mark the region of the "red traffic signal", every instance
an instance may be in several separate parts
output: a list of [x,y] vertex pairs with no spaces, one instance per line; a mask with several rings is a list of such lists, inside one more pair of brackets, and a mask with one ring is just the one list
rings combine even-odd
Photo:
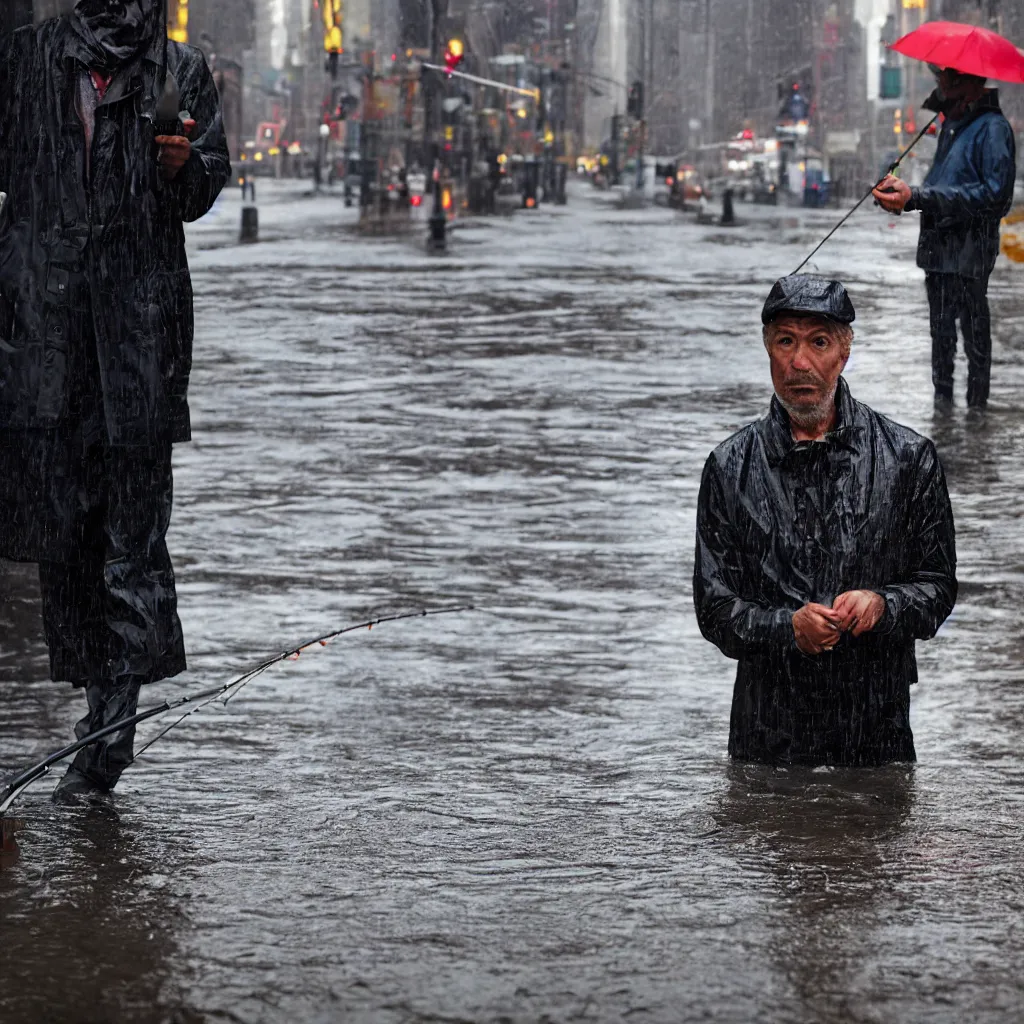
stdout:
[[450,77],[452,73],[462,61],[464,58],[464,45],[461,40],[456,37],[448,41],[444,56],[444,61],[446,74]]

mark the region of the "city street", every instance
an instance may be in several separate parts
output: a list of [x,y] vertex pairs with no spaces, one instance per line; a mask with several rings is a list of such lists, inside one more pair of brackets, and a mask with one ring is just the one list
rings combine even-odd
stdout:
[[[991,409],[977,422],[966,417],[962,355],[953,415],[933,414],[924,277],[914,264],[918,215],[893,219],[866,204],[810,268],[845,281],[859,314],[848,380],[855,396],[935,439],[945,464],[957,519],[960,602],[935,641],[921,645],[912,713],[919,765],[855,771],[733,767],[726,754],[734,665],[699,635],[691,601],[695,503],[707,452],[766,408],[772,391],[758,313],[773,280],[794,269],[840,214],[737,205],[740,227],[703,226],[667,208],[619,209],[615,195],[572,181],[568,205],[460,222],[446,256],[427,255],[424,228],[400,237],[365,237],[338,195],[309,197],[305,181],[260,182],[261,243],[237,245],[241,200],[234,188],[188,234],[198,317],[191,396],[194,443],[177,447],[171,544],[190,670],[144,691],[142,706],[217,684],[306,638],[381,614],[472,603],[470,613],[381,625],[274,667],[227,705],[206,707],[148,750],[119,784],[114,810],[59,810],[48,801],[56,774],[32,788],[14,809],[24,828],[0,864],[0,1018],[14,1022],[570,1022],[1011,1022],[1024,1018],[1024,627],[1021,623],[1024,346],[1024,268],[1001,259],[991,284],[995,339]],[[2,777],[68,742],[84,698],[48,680],[34,566],[0,565],[0,603],[3,710]]]

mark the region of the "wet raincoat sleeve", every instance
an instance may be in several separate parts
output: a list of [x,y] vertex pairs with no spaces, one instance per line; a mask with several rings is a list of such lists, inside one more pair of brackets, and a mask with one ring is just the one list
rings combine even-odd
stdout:
[[908,210],[917,210],[935,217],[947,225],[969,222],[976,217],[1000,218],[1007,213],[1012,203],[1015,174],[1015,146],[1012,128],[1003,117],[987,116],[987,123],[962,160],[947,169],[946,177],[953,180],[942,181],[912,189]]
[[9,168],[11,107],[12,107],[13,93],[10,86],[10,64],[12,59],[10,37],[0,33],[0,191],[8,192]]
[[[11,193],[11,187],[13,139],[16,91],[13,87],[14,70],[12,66],[16,60],[13,38],[9,35],[0,35],[0,192]],[[4,287],[15,279],[20,262],[16,248],[6,244],[8,237],[8,228],[11,222],[11,212],[8,201],[0,212],[0,354],[4,349],[3,342],[9,341],[13,323],[13,304]]]
[[793,610],[773,606],[757,601],[753,583],[744,571],[742,546],[728,517],[728,507],[716,461],[713,454],[705,465],[698,499],[696,552],[694,574],[694,598],[698,624],[704,637],[713,643],[728,657],[736,659],[759,650],[781,652],[795,646],[792,618]]
[[885,598],[886,609],[876,631],[899,643],[931,639],[952,610],[957,592],[954,520],[942,467],[933,444],[929,442],[922,446],[917,462],[911,510],[912,521],[909,558],[912,568],[906,580],[875,589]]
[[201,55],[179,71],[181,78],[179,82],[181,108],[189,111],[196,122],[190,158],[170,186],[171,192],[175,197],[182,220],[189,222],[197,220],[208,212],[227,181],[231,171],[219,96],[211,72]]

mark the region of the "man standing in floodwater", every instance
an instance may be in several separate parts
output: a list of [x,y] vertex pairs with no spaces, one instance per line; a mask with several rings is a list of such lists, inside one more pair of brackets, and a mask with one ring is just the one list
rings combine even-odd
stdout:
[[[165,541],[172,505],[171,445],[191,437],[187,397],[193,332],[192,296],[182,224],[208,212],[231,171],[215,85],[201,52],[167,40],[164,0],[78,0],[73,12],[0,39],[0,192],[7,193],[0,219],[0,557],[38,562],[51,676],[84,689],[88,710],[75,731],[79,737],[134,714],[142,685],[182,672],[186,663],[173,572]],[[80,752],[53,794],[58,802],[99,798],[110,791],[133,758],[134,728],[127,728]]]
[[931,638],[952,610],[956,596],[954,524],[943,473],[933,443],[855,400],[841,374],[850,355],[854,309],[842,283],[796,274],[775,283],[762,310],[763,336],[775,392],[768,414],[721,443],[706,461],[698,501],[694,599],[700,631],[726,655],[739,660],[732,707],[729,754],[738,759],[772,763],[863,765],[916,760],[909,718],[909,686],[917,680],[915,641]]
[[970,408],[984,408],[989,397],[991,358],[991,322],[987,295],[988,281],[998,256],[1000,244],[1000,221],[1011,209],[1016,173],[1015,141],[1012,128],[1000,109],[997,90],[987,89],[984,77],[933,67],[938,86],[923,106],[945,116],[933,164],[922,186],[916,189],[890,175],[873,192],[878,203],[888,212],[921,211],[921,225],[916,264],[925,271],[932,342],[932,376],[937,408],[948,408],[953,403],[956,322],[959,318],[968,364],[967,403]]

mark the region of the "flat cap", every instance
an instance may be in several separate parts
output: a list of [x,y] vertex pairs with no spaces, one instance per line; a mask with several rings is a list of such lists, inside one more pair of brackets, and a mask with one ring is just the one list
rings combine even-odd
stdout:
[[839,281],[804,274],[798,274],[781,278],[774,284],[762,310],[762,324],[768,324],[785,312],[823,316],[840,323],[849,324],[855,320],[855,310],[845,288]]

